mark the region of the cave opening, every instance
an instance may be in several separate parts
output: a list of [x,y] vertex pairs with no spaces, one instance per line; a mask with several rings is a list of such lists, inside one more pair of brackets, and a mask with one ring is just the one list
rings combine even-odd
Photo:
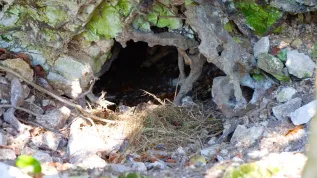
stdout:
[[[122,104],[128,106],[135,106],[140,103],[150,101],[154,103],[159,104],[152,96],[145,95],[143,90],[153,94],[162,100],[166,99],[173,101],[175,93],[179,88],[175,89],[178,83],[179,74],[178,63],[178,52],[175,46],[159,46],[150,47],[144,42],[137,42],[129,41],[126,48],[122,48],[119,43],[115,44],[120,47],[120,52],[113,62],[112,61],[109,68],[105,73],[100,76],[98,81],[96,81],[93,91],[96,95],[100,95],[102,91],[106,91],[105,99],[116,104]],[[194,84],[193,89],[189,94],[195,100],[205,101],[211,98],[211,91],[212,81],[214,77],[226,75],[214,65],[210,63],[205,63],[201,76]],[[190,66],[186,65],[185,70],[187,76],[190,72]]]
[[177,62],[177,50],[175,47],[167,46],[160,46],[148,47],[147,43],[143,42],[137,42],[129,41],[126,48],[121,48],[118,56],[112,63],[108,71],[105,72],[96,83],[94,87],[94,93],[99,94],[103,91],[107,92],[106,99],[117,104],[121,104],[129,106],[136,106],[138,103],[151,101],[155,103],[158,102],[151,96],[145,95],[143,90],[153,94],[161,99],[168,99],[173,102],[176,86],[176,82],[179,74]]

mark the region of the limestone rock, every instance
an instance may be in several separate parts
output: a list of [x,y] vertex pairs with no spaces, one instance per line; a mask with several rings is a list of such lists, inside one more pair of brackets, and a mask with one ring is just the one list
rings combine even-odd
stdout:
[[279,120],[286,119],[289,114],[297,109],[301,106],[302,100],[301,98],[295,98],[293,99],[292,99],[283,104],[273,107],[272,110],[275,117]]
[[131,167],[132,167],[133,170],[140,172],[147,171],[147,169],[146,165],[142,162],[133,162]]
[[110,167],[114,172],[122,173],[127,172],[133,170],[131,168],[124,165],[118,164],[111,164]]
[[249,146],[253,144],[257,139],[261,137],[263,132],[264,132],[264,127],[260,126],[248,128],[243,125],[238,125],[235,131],[234,132],[232,137],[230,141],[233,144],[237,144],[248,147]]
[[297,92],[294,88],[290,87],[285,87],[287,88],[284,88],[278,93],[276,98],[278,102],[285,102],[291,99],[296,92]]
[[44,147],[54,151],[58,148],[60,140],[61,140],[61,136],[49,131],[48,131],[44,133],[32,138],[32,142],[38,147]]
[[297,109],[289,115],[293,124],[296,125],[300,125],[309,122],[312,117],[317,113],[316,109],[317,105],[317,100],[315,100]]
[[286,66],[288,69],[289,73],[299,78],[305,78],[312,77],[315,67],[315,63],[312,61],[310,57],[304,54],[294,50],[295,51],[290,51],[287,53],[287,57]]
[[14,160],[16,159],[16,155],[14,150],[10,149],[0,149],[0,160]]
[[4,163],[0,162],[0,169],[1,177],[4,178],[31,178],[31,176],[29,176],[21,172],[21,170],[13,166],[8,165]]
[[257,55],[257,61],[258,59],[257,65],[259,68],[270,74],[274,76],[275,75],[283,75],[282,71],[284,66],[282,62],[277,58],[269,54],[264,53]]
[[200,151],[201,155],[207,158],[209,158],[215,155],[215,153],[216,155],[220,146],[218,145],[213,145],[213,146],[205,148]]
[[52,110],[47,113],[46,114],[39,117],[36,117],[36,121],[44,126],[48,128],[61,129],[64,125],[66,121],[70,115],[70,111],[67,107],[63,106],[62,108]]
[[245,108],[241,108],[237,107],[236,103],[237,99],[235,99],[235,95],[234,86],[231,82],[230,84],[230,78],[227,76],[222,76],[214,78],[213,82],[212,93],[213,100],[217,105],[219,109],[223,112],[226,117],[232,117],[241,115],[242,111]]
[[269,38],[267,37],[262,37],[254,46],[253,52],[254,50],[254,55],[256,58],[259,54],[264,53],[268,53],[270,45],[269,40]]
[[34,71],[31,68],[29,64],[24,61],[24,60],[20,58],[15,58],[17,59],[8,59],[1,62],[1,64],[2,64],[7,67],[15,71],[25,78],[26,79],[30,81],[34,81],[33,80]]
[[0,133],[0,145],[2,145],[6,146],[7,144],[7,139],[5,135],[5,133],[4,135],[1,131]]

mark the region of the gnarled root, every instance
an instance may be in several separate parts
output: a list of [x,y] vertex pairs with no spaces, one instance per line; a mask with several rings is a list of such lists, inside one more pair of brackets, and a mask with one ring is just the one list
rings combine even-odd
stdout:
[[[178,49],[179,54],[178,63],[180,71],[181,86],[179,91],[175,98],[174,99],[174,104],[179,106],[180,104],[181,106],[181,100],[188,92],[192,90],[193,84],[196,80],[197,81],[200,76],[202,72],[203,67],[207,59],[203,56],[198,54],[188,56],[184,50]],[[180,61],[184,59],[186,63],[189,63],[191,70],[189,75],[185,78],[184,65],[184,61]]]

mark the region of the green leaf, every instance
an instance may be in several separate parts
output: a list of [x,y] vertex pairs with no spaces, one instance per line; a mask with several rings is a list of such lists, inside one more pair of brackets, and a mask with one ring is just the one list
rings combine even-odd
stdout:
[[31,156],[25,155],[21,155],[17,158],[16,162],[16,166],[23,169],[27,170],[32,173],[41,173],[41,167],[40,162]]
[[278,58],[283,62],[285,62],[287,58],[287,49],[282,49],[282,51],[281,49],[277,55]]

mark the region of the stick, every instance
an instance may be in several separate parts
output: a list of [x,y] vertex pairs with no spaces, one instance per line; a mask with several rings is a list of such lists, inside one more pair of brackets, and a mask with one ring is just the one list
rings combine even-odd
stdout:
[[38,85],[26,79],[22,76],[16,72],[8,68],[7,68],[0,64],[0,70],[2,70],[4,71],[12,74],[19,78],[37,90],[48,95],[69,106],[74,108],[82,114],[87,117],[89,117],[95,120],[107,123],[119,123],[116,121],[110,120],[98,117],[84,110],[81,106],[76,104],[53,93]]
[[154,99],[158,101],[161,105],[165,105],[165,104],[161,99],[157,97],[153,94],[144,90],[140,89],[142,91],[146,94],[153,97]]
[[0,108],[14,108],[14,109],[23,111],[31,115],[38,117],[42,116],[40,115],[35,113],[29,110],[24,108],[11,105],[6,104],[2,104],[1,106],[0,104]]

